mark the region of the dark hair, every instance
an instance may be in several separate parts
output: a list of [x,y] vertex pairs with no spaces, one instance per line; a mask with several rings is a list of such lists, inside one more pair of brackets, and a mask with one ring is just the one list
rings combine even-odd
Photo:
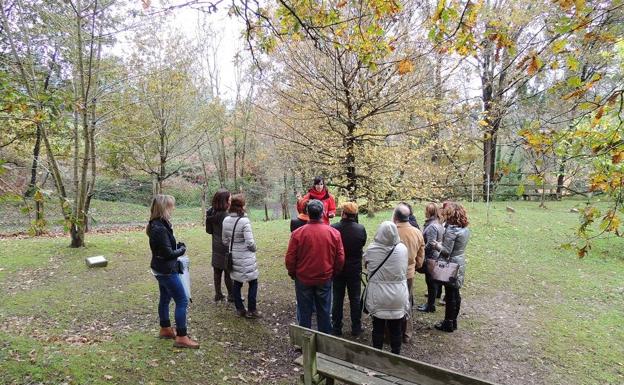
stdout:
[[467,227],[469,223],[468,219],[467,214],[463,206],[459,203],[451,202],[447,206],[444,212],[447,224],[454,225],[461,227]]
[[313,186],[321,183],[321,181],[324,185],[325,183],[324,178],[321,176],[316,176],[313,181]]
[[245,203],[245,199],[244,194],[234,194],[236,195],[232,195],[231,203],[229,208],[229,212],[238,214],[238,216],[244,216],[245,214],[245,209],[244,211]]
[[308,215],[311,220],[316,220],[320,219],[323,213],[323,208],[324,210],[323,204],[321,201],[314,199],[309,201],[307,207]]
[[219,189],[214,195],[212,199],[212,208],[216,211],[227,211],[229,207],[229,200],[231,193],[226,189]]

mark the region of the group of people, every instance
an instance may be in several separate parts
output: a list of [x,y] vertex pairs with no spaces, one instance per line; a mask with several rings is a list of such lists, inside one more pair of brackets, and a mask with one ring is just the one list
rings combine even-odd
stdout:
[[[426,303],[416,308],[421,312],[435,312],[435,300],[444,286],[446,304],[444,320],[434,326],[445,333],[456,330],[461,301],[460,290],[464,281],[465,263],[464,252],[469,238],[468,221],[465,209],[457,202],[445,202],[441,208],[430,202],[425,208],[425,222],[421,232],[409,203],[401,202],[394,208],[392,220],[380,224],[370,245],[365,249],[367,234],[364,226],[358,223],[358,205],[353,202],[342,203],[340,222],[329,225],[336,212],[335,198],[329,192],[322,177],[316,177],[308,193],[298,197],[297,206],[298,216],[290,221],[291,234],[285,257],[286,270],[294,282],[297,306],[296,315],[299,325],[310,329],[314,312],[319,332],[342,336],[344,297],[348,294],[352,336],[363,333],[362,312],[368,313],[372,319],[372,346],[381,349],[388,334],[392,353],[400,354],[402,344],[410,341],[412,334],[411,311],[413,307],[412,287],[416,271],[424,274],[428,292]],[[234,301],[237,316],[249,318],[263,317],[257,309],[258,271],[255,252],[256,246],[249,219],[245,213],[245,200],[242,194],[231,195],[227,190],[219,190],[214,196],[206,218],[206,232],[212,235],[212,265],[214,273],[215,301]],[[158,194],[153,200],[150,221],[147,227],[152,253],[152,270],[159,284],[160,292],[159,312],[162,338],[175,338],[175,346],[195,348],[200,346],[186,334],[186,312],[187,302],[178,274],[176,259],[187,251],[184,243],[176,243],[171,227],[170,216],[174,204],[173,197]],[[440,259],[455,263],[459,266],[456,278],[444,283],[434,280],[426,261]],[[175,302],[176,331],[172,330],[169,318],[169,304],[172,298]],[[247,309],[243,301],[242,289],[244,283],[248,283]],[[221,288],[222,279],[227,291],[227,298]]]

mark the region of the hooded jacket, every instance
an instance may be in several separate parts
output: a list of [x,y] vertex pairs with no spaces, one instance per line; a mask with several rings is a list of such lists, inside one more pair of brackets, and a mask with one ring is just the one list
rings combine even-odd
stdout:
[[379,266],[394,247],[394,249],[386,261],[369,281],[366,290],[366,306],[371,316],[382,319],[400,319],[409,313],[410,308],[407,281],[408,252],[406,246],[400,241],[397,227],[392,221],[385,221],[379,227],[373,241],[369,246],[364,256],[369,276]]
[[[236,221],[239,217],[237,213],[231,213],[223,219],[222,237],[222,241],[228,251],[231,239],[234,237],[232,251],[233,268],[230,273],[230,277],[237,282],[247,282],[257,279],[259,275],[256,258],[256,244],[252,232],[250,221],[247,216],[241,217],[237,224]],[[236,229],[233,228],[236,223]]]

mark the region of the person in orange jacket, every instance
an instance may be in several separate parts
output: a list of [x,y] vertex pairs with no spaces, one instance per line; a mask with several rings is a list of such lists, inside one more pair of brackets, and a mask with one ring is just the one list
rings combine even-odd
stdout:
[[330,194],[326,186],[324,178],[321,176],[316,176],[313,181],[313,185],[303,197],[299,197],[298,196],[299,200],[304,199],[310,200],[315,199],[321,201],[323,205],[323,215],[322,219],[325,224],[330,225],[330,219],[334,217],[336,213],[336,205],[334,196]]

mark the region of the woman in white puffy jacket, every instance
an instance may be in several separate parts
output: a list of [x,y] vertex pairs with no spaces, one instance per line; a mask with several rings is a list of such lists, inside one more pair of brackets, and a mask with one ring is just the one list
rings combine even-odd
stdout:
[[[225,217],[223,221],[222,232],[222,242],[232,254],[233,265],[229,273],[233,283],[232,288],[237,314],[242,317],[253,318],[259,318],[260,314],[256,308],[256,299],[258,287],[258,276],[259,274],[256,259],[256,244],[253,235],[249,218],[245,215],[245,199],[242,194],[232,195],[229,211],[229,216]],[[242,287],[245,282],[249,284],[248,293],[248,307],[246,310],[243,302],[241,293]],[[232,237],[233,239],[232,247],[230,251]]]
[[399,355],[402,341],[401,320],[409,314],[409,298],[407,284],[408,251],[405,245],[401,243],[396,225],[390,221],[386,221],[379,226],[373,241],[368,248],[364,256],[369,278],[365,302],[367,309],[373,320],[372,343],[375,348],[382,349],[383,345],[385,327],[387,326],[390,332],[391,340],[391,352]]

